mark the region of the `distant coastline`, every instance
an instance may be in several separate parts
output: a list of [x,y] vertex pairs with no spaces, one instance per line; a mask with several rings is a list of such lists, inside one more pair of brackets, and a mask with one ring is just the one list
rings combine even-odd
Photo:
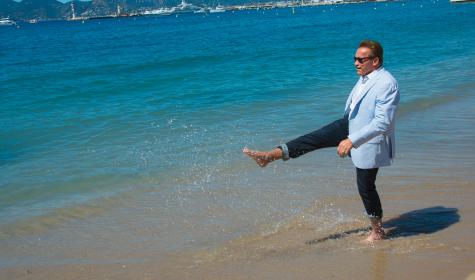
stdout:
[[168,8],[146,9],[137,11],[133,11],[129,13],[121,12],[119,5],[116,14],[87,17],[81,16],[82,17],[69,18],[66,20],[89,20],[110,18],[144,16],[166,16],[175,14],[192,13],[200,13],[204,14],[219,13],[229,11],[252,10],[257,10],[261,9],[263,10],[289,8],[329,5],[350,4],[354,4],[370,2],[394,2],[398,0],[379,0],[375,1],[359,0],[330,0],[306,1],[282,1],[258,3],[253,3],[238,5],[219,5],[214,7],[206,6],[198,6],[187,3],[183,0],[180,4],[174,7]]
[[125,17],[150,16],[164,16],[185,13],[192,13],[205,14],[220,13],[229,11],[269,9],[289,8],[293,9],[299,7],[329,5],[352,4],[372,2],[392,2],[398,0],[378,0],[374,1],[362,0],[305,0],[297,1],[293,0],[283,1],[275,1],[251,3],[236,5],[221,5],[219,4],[210,6],[203,4],[194,4],[188,3],[184,0],[180,3],[171,7],[133,7],[125,5],[121,5],[95,6],[94,2],[89,3],[77,1],[72,1],[64,4],[55,0],[50,0],[58,3],[44,3],[49,5],[44,7],[40,3],[33,9],[19,6],[22,2],[9,5],[0,15],[16,21],[23,21],[29,23],[37,23],[43,21],[61,20],[76,21]]

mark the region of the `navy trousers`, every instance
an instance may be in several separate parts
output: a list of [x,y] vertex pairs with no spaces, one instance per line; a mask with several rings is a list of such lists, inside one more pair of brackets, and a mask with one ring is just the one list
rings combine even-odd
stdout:
[[[309,152],[319,149],[338,146],[340,142],[348,137],[348,120],[346,116],[345,117],[329,124],[317,130],[305,135],[299,137],[287,143],[288,152],[290,158],[296,158]],[[378,219],[382,218],[382,209],[380,199],[376,189],[375,181],[378,172],[378,168],[368,169],[362,169],[356,168],[356,173],[358,190],[367,213],[370,217]]]

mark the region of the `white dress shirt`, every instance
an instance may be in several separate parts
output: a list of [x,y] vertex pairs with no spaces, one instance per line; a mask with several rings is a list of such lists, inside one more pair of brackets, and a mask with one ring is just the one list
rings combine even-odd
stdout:
[[383,68],[381,67],[377,69],[368,74],[369,75],[363,76],[361,77],[361,81],[358,89],[356,93],[352,97],[352,101],[350,105],[350,114],[354,109],[356,105],[356,102],[364,92],[365,90],[366,85],[370,79],[374,78],[374,77],[378,71],[379,71]]

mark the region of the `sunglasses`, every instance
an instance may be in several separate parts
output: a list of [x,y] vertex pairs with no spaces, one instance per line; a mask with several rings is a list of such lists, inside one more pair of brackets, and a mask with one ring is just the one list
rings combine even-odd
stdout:
[[364,63],[368,60],[374,58],[374,56],[370,56],[366,57],[354,57],[354,61],[356,61],[354,62],[359,61],[357,62],[361,64]]

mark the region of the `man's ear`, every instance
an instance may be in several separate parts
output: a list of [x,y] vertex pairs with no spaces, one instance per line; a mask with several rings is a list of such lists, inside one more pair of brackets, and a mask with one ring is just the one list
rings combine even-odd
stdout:
[[379,65],[380,65],[380,58],[379,57],[375,57],[372,62],[373,66],[375,67]]

